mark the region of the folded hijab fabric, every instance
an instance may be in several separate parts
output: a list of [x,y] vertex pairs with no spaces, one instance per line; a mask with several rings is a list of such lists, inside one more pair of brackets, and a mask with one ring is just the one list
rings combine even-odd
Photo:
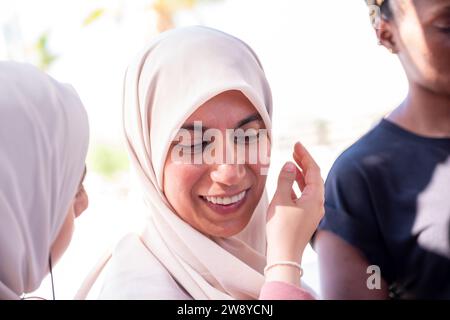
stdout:
[[129,236],[122,240],[113,253],[99,298],[168,299],[257,299],[264,281],[263,270],[266,263],[265,254],[266,247],[265,228],[268,200],[265,191],[247,227],[236,236],[228,238],[213,238],[201,233],[182,220],[171,207],[162,188],[163,167],[167,156],[169,146],[177,131],[191,114],[204,103],[219,94],[231,90],[238,90],[246,96],[260,114],[269,132],[271,127],[272,98],[270,89],[261,64],[252,49],[240,40],[222,32],[204,27],[187,27],[166,32],[156,38],[128,69],[125,80],[123,112],[126,141],[133,168],[138,179],[143,199],[143,210],[148,220],[141,237]]
[[87,115],[79,98],[72,87],[59,83],[31,65],[10,62],[0,62],[0,294],[0,299],[18,299],[23,293],[35,291],[48,271],[48,261],[51,247],[61,229],[70,205],[76,194],[84,168],[88,144],[88,124]]

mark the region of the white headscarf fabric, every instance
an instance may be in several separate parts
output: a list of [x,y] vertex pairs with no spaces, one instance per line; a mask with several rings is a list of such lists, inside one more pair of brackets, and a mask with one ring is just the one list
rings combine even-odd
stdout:
[[0,62],[0,299],[18,299],[21,294],[36,290],[48,271],[48,261],[51,247],[61,229],[70,205],[76,194],[85,165],[89,133],[87,115],[79,98],[72,87],[59,83],[31,65],[10,62]]
[[[247,227],[239,235],[229,238],[211,238],[199,232],[181,219],[171,207],[162,190],[162,181],[164,165],[173,136],[191,114],[204,103],[220,93],[231,90],[241,91],[259,112],[269,132],[271,128],[272,99],[270,89],[261,64],[252,49],[240,40],[222,32],[204,27],[188,27],[170,31],[158,36],[129,68],[126,75],[124,91],[124,125],[127,143],[132,165],[138,177],[145,202],[145,212],[149,219],[141,239],[150,254],[154,255],[186,292],[194,299],[257,299],[264,280],[262,272],[266,262],[265,257],[266,244],[265,235],[266,212],[268,200],[265,192]],[[158,299],[157,288],[153,298]],[[153,284],[141,283],[142,287]]]

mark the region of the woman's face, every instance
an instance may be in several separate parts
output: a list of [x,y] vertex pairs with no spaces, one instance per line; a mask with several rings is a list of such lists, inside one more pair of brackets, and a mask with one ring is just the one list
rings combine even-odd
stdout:
[[389,27],[392,31],[392,39],[394,43],[394,50],[398,53],[409,79],[433,92],[441,94],[450,95],[450,0],[390,0],[394,15],[393,19],[389,23]]
[[[199,107],[185,122],[177,137],[171,146],[165,163],[163,185],[165,195],[176,212],[183,220],[201,232],[209,236],[230,237],[242,231],[249,221],[261,197],[264,190],[266,179],[265,171],[268,167],[268,163],[259,155],[256,160],[250,160],[249,154],[260,145],[265,152],[266,160],[270,155],[270,142],[260,129],[265,129],[264,123],[259,114],[247,98],[240,91],[227,91],[216,96]],[[214,130],[216,134],[213,139],[206,138],[208,128]],[[216,158],[215,162],[205,160],[207,154]],[[173,156],[175,151],[184,156],[182,160]],[[194,128],[194,121],[197,126],[201,122],[202,129]],[[238,154],[245,154],[245,158],[238,158]],[[248,134],[244,139],[243,131]],[[198,161],[200,155],[204,160]],[[230,132],[234,129],[243,129],[236,131]],[[202,139],[202,130],[204,134]]]
[[65,220],[61,229],[51,248],[51,252],[52,264],[56,264],[68,247],[71,241],[74,229],[74,220],[78,217],[87,209],[89,201],[88,196],[84,188],[83,183],[84,178],[86,173],[86,168],[80,183],[79,189],[72,202],[66,215]]

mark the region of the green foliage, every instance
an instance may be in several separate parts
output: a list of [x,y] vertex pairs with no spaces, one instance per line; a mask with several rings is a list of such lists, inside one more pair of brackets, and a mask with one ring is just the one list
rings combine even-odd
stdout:
[[98,8],[89,13],[89,14],[84,20],[82,24],[83,26],[87,26],[99,19],[102,15],[103,16],[106,10],[103,8]]
[[113,179],[115,175],[128,169],[129,165],[128,157],[125,150],[119,146],[115,146],[107,144],[98,144],[93,146],[91,151],[88,157],[88,165],[89,169],[107,178]]
[[42,34],[38,39],[34,47],[36,51],[37,55],[37,60],[38,67],[42,69],[43,70],[48,70],[50,66],[58,57],[58,56],[51,53],[48,47],[49,32],[47,31]]

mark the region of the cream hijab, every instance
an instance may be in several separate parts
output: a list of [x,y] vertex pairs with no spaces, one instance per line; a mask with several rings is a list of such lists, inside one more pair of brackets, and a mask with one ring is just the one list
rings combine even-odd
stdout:
[[79,98],[72,88],[57,82],[53,79],[30,65],[8,62],[0,62],[0,299],[18,299],[22,293],[34,291],[48,272],[48,261],[51,247],[61,229],[70,205],[75,196],[84,168],[88,144],[88,124],[87,115]]
[[239,234],[230,238],[211,238],[199,232],[183,221],[171,207],[162,189],[163,170],[169,147],[175,135],[184,122],[198,107],[218,94],[230,90],[240,90],[258,110],[270,134],[272,102],[270,89],[260,62],[254,52],[242,41],[222,32],[204,27],[188,27],[163,33],[157,37],[127,70],[124,87],[123,115],[126,143],[143,200],[142,211],[146,217],[146,227],[139,237],[130,235],[123,238],[111,254],[106,255],[86,279],[77,294],[76,299],[86,298],[94,283],[99,276],[105,279],[99,298],[166,299],[257,299],[264,281],[263,270],[266,263],[265,253],[266,249],[265,229],[268,200],[265,191],[247,227]]
[[[158,36],[129,68],[126,75],[124,91],[124,125],[127,145],[133,168],[139,180],[145,204],[145,212],[148,217],[148,225],[140,238],[150,254],[154,255],[170,274],[193,299],[257,299],[264,280],[262,272],[266,262],[265,255],[266,245],[265,234],[266,212],[268,203],[265,192],[249,224],[239,235],[229,238],[211,238],[199,232],[177,216],[162,191],[163,168],[171,141],[186,119],[201,105],[218,94],[230,90],[239,90],[247,97],[261,115],[269,132],[271,128],[272,101],[270,88],[259,60],[250,47],[240,40],[222,32],[204,27],[188,27],[170,31]],[[156,289],[155,298],[159,295]]]

